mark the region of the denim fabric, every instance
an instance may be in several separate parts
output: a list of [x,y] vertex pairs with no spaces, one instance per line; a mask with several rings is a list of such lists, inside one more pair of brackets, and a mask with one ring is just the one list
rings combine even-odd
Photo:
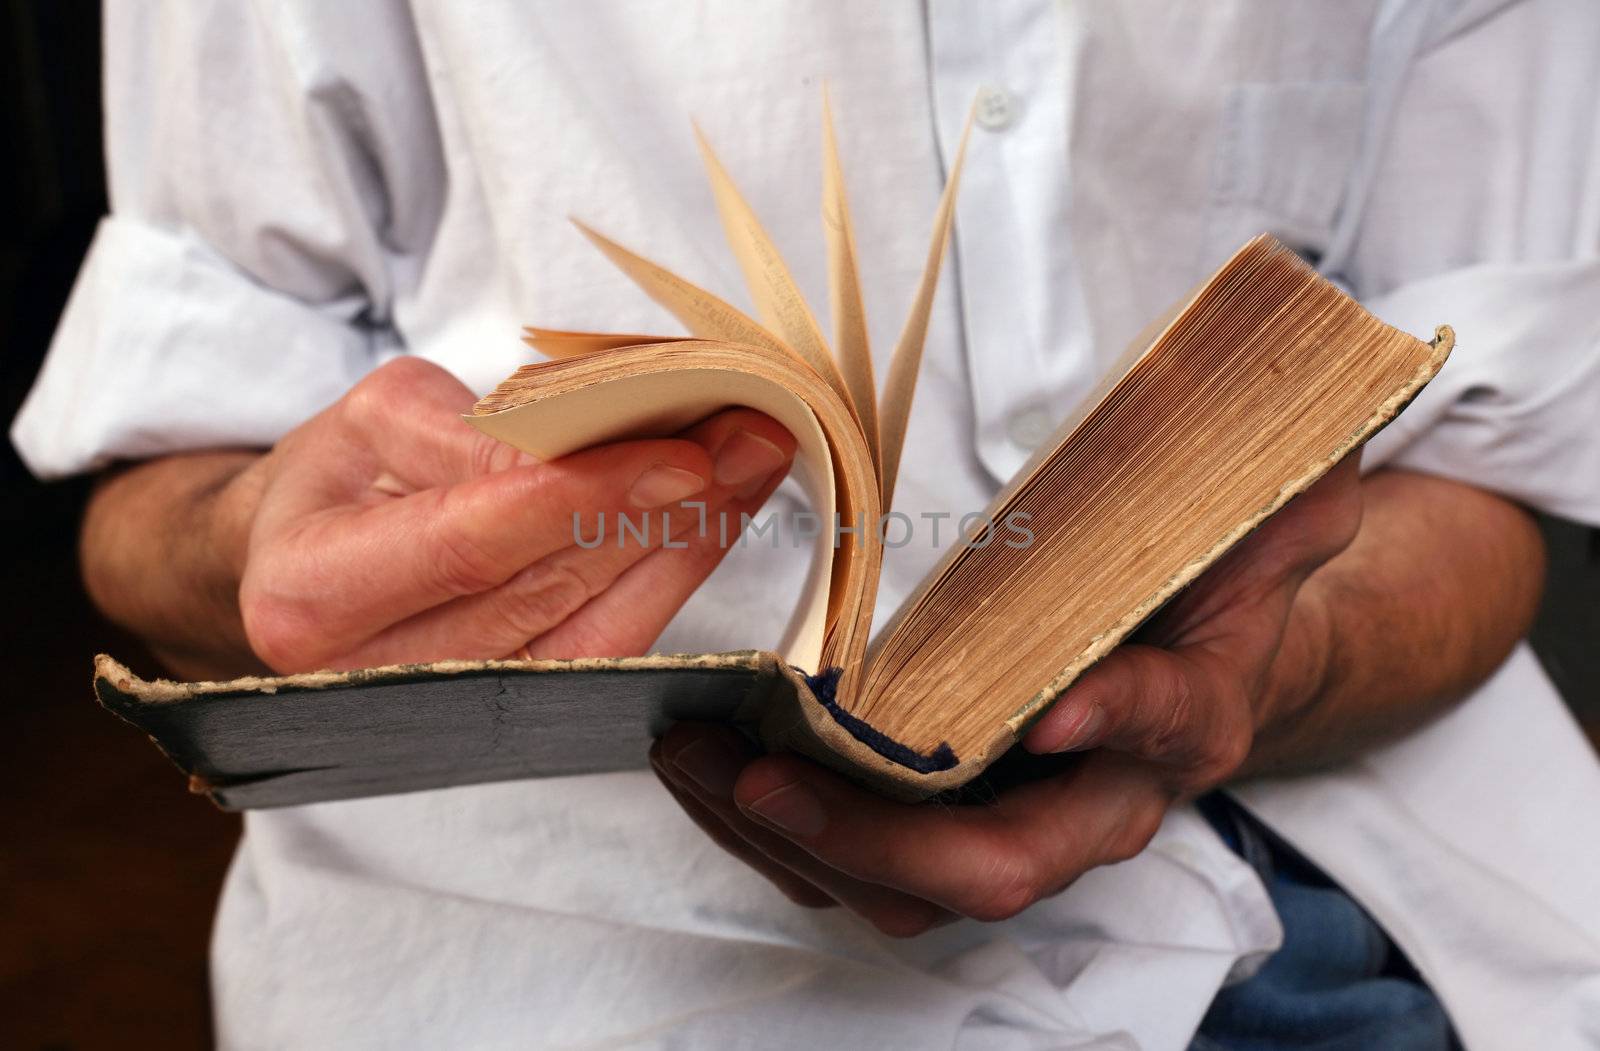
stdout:
[[1369,1051],[1444,1051],[1460,1047],[1442,1005],[1385,932],[1345,893],[1324,874],[1225,797],[1215,793],[1200,801],[1200,809],[1227,843],[1260,873],[1284,928],[1284,944],[1254,977],[1221,991],[1204,1018],[1189,1051]]

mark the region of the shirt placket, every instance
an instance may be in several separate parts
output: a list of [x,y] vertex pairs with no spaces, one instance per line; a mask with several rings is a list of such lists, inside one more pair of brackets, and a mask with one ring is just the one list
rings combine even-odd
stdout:
[[975,105],[973,135],[964,164],[954,247],[965,352],[974,401],[979,460],[998,482],[1009,478],[1053,431],[1070,406],[1094,385],[1089,368],[1087,313],[1083,310],[1069,223],[1071,97],[1076,43],[1071,6],[1042,0],[1008,0],[979,4],[931,0],[928,10],[930,79],[941,150],[948,171],[969,109]]

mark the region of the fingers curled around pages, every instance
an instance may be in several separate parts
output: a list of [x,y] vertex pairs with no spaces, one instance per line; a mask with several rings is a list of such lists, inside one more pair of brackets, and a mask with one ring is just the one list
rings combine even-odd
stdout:
[[1150,840],[1169,799],[1148,771],[1117,757],[1003,793],[993,804],[953,806],[897,803],[869,792],[812,763],[793,756],[775,755],[757,759],[741,772],[733,793],[740,810],[754,821],[798,845],[819,862],[856,880],[895,890],[960,915],[987,921],[1010,918],[1042,898],[1057,892],[1093,866],[1129,858]]

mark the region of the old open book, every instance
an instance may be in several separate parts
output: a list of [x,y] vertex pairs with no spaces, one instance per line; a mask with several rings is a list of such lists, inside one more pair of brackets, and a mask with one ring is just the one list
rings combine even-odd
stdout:
[[1446,327],[1428,344],[1381,323],[1272,238],[1254,239],[1138,337],[1098,390],[1078,406],[1061,406],[1061,428],[952,548],[869,647],[870,620],[921,350],[950,232],[965,137],[937,211],[927,263],[880,395],[874,378],[849,213],[831,121],[824,115],[823,209],[832,321],[830,344],[756,217],[705,142],[701,143],[726,236],[750,286],[756,319],[586,227],[589,239],[691,333],[678,338],[526,329],[526,340],[549,359],[521,368],[475,406],[471,425],[545,459],[618,438],[671,434],[731,404],[755,407],[782,422],[799,440],[798,466],[818,520],[866,528],[819,531],[810,577],[777,651],[607,660],[457,662],[197,684],[143,682],[108,657],[98,660],[96,689],[105,705],[147,730],[201,788],[226,806],[265,806],[494,780],[642,766],[647,738],[675,718],[718,719],[745,725],[771,748],[794,748],[899,798],[917,799],[968,782],[999,757],[1069,684],[1228,548],[1392,418],[1439,369],[1453,342]]

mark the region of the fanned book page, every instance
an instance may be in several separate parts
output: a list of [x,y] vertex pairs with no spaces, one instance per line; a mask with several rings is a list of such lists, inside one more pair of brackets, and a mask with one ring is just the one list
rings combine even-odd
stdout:
[[990,766],[1073,680],[1240,539],[1396,415],[1444,363],[1454,337],[1444,326],[1426,343],[1381,323],[1271,237],[1257,237],[1146,330],[1088,400],[1061,408],[1061,427],[918,588],[868,650],[868,628],[924,340],[951,232],[966,134],[955,151],[920,279],[880,397],[873,374],[861,278],[830,104],[823,99],[822,223],[827,249],[832,346],[769,236],[702,134],[697,133],[726,237],[748,285],[758,319],[584,225],[579,230],[635,284],[685,325],[687,336],[575,332],[529,327],[523,338],[547,359],[521,368],[476,405],[468,423],[545,460],[619,438],[669,435],[729,405],[769,413],[797,437],[801,475],[818,520],[868,528],[818,536],[809,575],[777,651],[560,662],[463,661],[204,684],[147,683],[105,656],[98,660],[96,686],[102,703],[148,731],[202,790],[227,807],[268,806],[502,779],[639,767],[649,739],[675,718],[719,719],[745,727],[772,749],[796,749],[896,798],[917,799],[965,784]]

